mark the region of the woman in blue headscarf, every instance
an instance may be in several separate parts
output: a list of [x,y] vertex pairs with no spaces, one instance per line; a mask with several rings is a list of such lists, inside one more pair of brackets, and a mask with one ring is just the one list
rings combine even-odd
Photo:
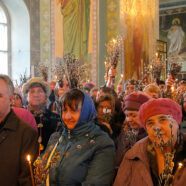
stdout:
[[44,155],[35,162],[36,169],[35,170],[35,176],[36,184],[53,185],[111,185],[114,171],[114,162],[115,150],[113,142],[99,127],[95,125],[94,120],[97,116],[97,112],[91,99],[86,93],[78,89],[72,89],[63,95],[61,100],[62,116],[62,123],[64,126],[64,130],[61,132],[54,133],[51,137]]

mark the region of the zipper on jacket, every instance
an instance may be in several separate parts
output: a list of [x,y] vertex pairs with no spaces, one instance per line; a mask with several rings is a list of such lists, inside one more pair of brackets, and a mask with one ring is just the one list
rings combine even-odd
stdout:
[[71,139],[70,130],[68,128],[68,139]]

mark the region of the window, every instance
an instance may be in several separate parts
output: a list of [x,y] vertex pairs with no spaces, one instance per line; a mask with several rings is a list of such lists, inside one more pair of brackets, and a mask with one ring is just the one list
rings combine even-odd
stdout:
[[1,5],[0,3],[0,73],[4,74],[8,74],[8,24],[7,17],[4,10]]

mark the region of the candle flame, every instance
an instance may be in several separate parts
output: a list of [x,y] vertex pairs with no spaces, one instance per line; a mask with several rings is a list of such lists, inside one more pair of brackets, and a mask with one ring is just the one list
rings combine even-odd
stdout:
[[183,165],[180,161],[178,164],[179,168],[183,167]]
[[123,78],[123,74],[121,74],[121,78]]
[[113,41],[114,45],[116,42],[116,40],[114,38]]
[[174,86],[171,87],[172,92],[174,92]]
[[29,155],[27,155],[27,161],[30,162],[31,158],[31,156]]

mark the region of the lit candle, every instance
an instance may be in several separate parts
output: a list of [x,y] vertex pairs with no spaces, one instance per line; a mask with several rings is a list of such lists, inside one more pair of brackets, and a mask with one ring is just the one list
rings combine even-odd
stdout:
[[183,167],[183,163],[180,162],[179,161],[178,166],[179,169]]
[[171,87],[172,95],[172,99],[175,100],[174,93],[174,89],[175,91],[174,86]]
[[174,93],[174,86],[171,87],[172,93]]
[[27,155],[27,160],[29,165],[31,178],[32,182],[32,186],[35,186],[34,178],[32,169],[31,160],[31,156],[29,155]]

